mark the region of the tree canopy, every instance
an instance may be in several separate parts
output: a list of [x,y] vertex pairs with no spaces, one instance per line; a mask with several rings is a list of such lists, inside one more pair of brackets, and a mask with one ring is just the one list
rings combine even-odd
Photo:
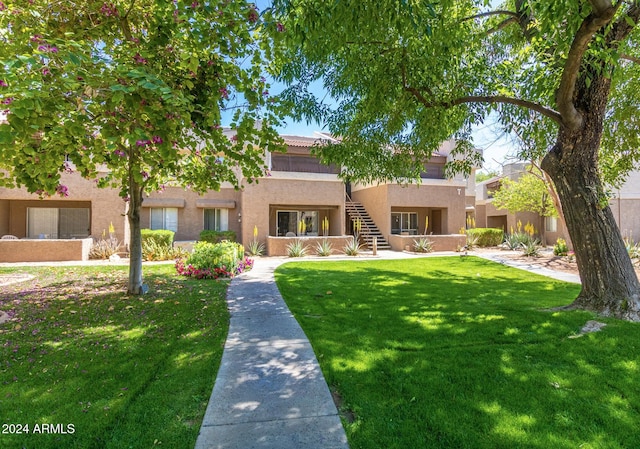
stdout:
[[526,172],[516,179],[505,177],[500,180],[500,188],[493,193],[493,203],[497,209],[506,209],[512,213],[525,211],[534,212],[544,217],[557,216],[557,212],[552,199],[549,193],[549,187],[540,174],[535,174],[532,172]]
[[[639,1],[599,0],[577,1],[535,0],[508,0],[498,7],[487,1],[454,1],[370,0],[346,1],[274,0],[274,8],[286,28],[289,53],[282,61],[281,79],[292,84],[286,95],[300,117],[317,118],[344,142],[318,149],[326,161],[347,166],[346,175],[356,179],[397,179],[407,176],[417,177],[418,161],[429,157],[441,142],[453,137],[459,141],[459,158],[454,160],[453,169],[468,169],[475,164],[470,138],[471,127],[495,113],[505,131],[515,133],[522,142],[521,159],[541,161],[541,167],[554,182],[575,250],[583,288],[573,306],[640,321],[640,287],[607,201],[606,187],[600,179],[606,167],[607,182],[618,183],[640,159],[638,116],[640,97]],[[325,102],[308,88],[320,80],[332,101]]]
[[[280,140],[273,127],[280,122],[265,78],[278,26],[269,13],[261,13],[251,2],[230,0],[218,2],[139,0],[111,2],[91,0],[56,2],[37,0],[0,1],[0,100],[7,118],[0,128],[0,185],[23,186],[42,195],[67,195],[67,187],[60,183],[60,172],[75,170],[88,179],[96,178],[99,186],[117,187],[124,200],[129,202],[129,217],[132,228],[132,265],[139,252],[139,212],[143,194],[161,189],[166,183],[179,183],[197,191],[219,188],[224,181],[238,187],[243,177],[249,180],[264,175],[264,151],[280,148]],[[221,128],[222,111],[233,109],[232,137]],[[130,282],[130,290],[139,290],[140,281]]]

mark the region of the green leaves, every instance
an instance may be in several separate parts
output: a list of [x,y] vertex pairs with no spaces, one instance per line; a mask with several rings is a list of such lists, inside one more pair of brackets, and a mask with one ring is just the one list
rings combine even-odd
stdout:
[[[12,27],[5,28],[0,54],[0,78],[6,86],[0,86],[0,100],[8,111],[8,123],[0,128],[0,160],[24,161],[8,165],[9,176],[32,190],[44,189],[53,194],[62,155],[70,152],[79,172],[93,175],[98,164],[106,163],[110,171],[109,178],[120,183],[121,190],[126,193],[129,171],[149,189],[159,188],[168,178],[182,180],[197,189],[218,188],[225,180],[240,184],[243,170],[252,178],[262,172],[262,149],[278,142],[276,133],[252,130],[255,120],[262,120],[264,129],[278,124],[281,112],[265,93],[268,89],[263,77],[267,69],[261,48],[276,50],[271,37],[257,30],[265,27],[251,5],[243,1],[233,1],[220,4],[143,0],[132,3],[125,9],[95,0],[51,4],[42,0],[33,0],[27,14],[12,5],[0,13],[0,29],[12,20]],[[238,142],[231,142],[220,130],[221,110],[232,105],[238,108]],[[181,162],[197,147],[200,157],[212,160],[223,154],[214,170],[194,171]],[[35,151],[44,170],[34,170],[28,161]],[[254,143],[252,151],[242,151],[244,142]],[[34,146],[33,134],[41,136]]]

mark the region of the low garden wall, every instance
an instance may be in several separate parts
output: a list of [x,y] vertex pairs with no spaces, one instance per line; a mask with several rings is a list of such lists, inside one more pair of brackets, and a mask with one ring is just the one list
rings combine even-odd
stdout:
[[332,244],[332,254],[343,254],[343,247],[353,240],[353,236],[332,236],[322,237],[324,236],[302,237],[270,237],[267,237],[266,251],[268,256],[288,256],[287,245],[299,239],[307,248],[307,255],[315,255],[317,243],[326,239]]
[[466,236],[463,234],[439,235],[399,235],[393,234],[388,237],[388,240],[392,250],[397,251],[402,251],[404,250],[413,251],[414,241],[425,237],[433,243],[433,251],[455,251],[462,247],[466,244]]
[[87,238],[83,239],[29,239],[7,240],[0,240],[0,262],[40,262],[63,261],[85,261],[89,259],[89,254],[92,243],[92,238]]

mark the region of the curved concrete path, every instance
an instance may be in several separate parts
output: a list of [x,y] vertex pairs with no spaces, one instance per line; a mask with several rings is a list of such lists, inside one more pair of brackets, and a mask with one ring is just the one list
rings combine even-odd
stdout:
[[309,341],[284,302],[275,284],[273,272],[284,259],[265,258],[257,260],[252,270],[232,280],[226,296],[230,312],[230,326],[219,371],[196,444],[196,449],[335,449],[348,449],[346,437],[336,408]]

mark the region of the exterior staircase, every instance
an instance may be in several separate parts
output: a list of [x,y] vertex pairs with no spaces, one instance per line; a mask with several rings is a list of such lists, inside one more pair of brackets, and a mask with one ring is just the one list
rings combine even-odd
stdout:
[[358,202],[353,202],[348,199],[345,203],[345,208],[348,215],[352,221],[356,221],[359,219],[361,224],[360,235],[361,240],[365,242],[368,248],[372,250],[374,238],[377,238],[377,248],[382,250],[391,249],[389,244],[376,225],[362,204]]

